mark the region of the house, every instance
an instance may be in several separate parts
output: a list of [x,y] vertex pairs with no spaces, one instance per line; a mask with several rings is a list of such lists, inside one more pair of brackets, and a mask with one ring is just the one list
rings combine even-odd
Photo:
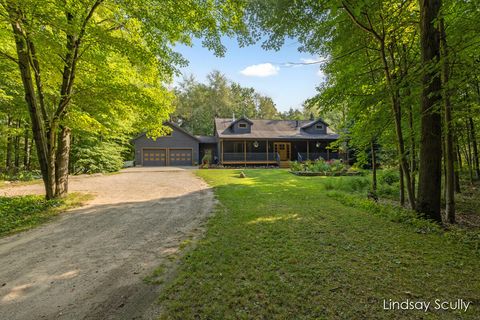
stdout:
[[199,164],[206,153],[210,155],[214,161],[224,165],[279,165],[283,166],[294,160],[304,161],[308,159],[314,160],[320,157],[328,160],[340,158],[338,152],[333,152],[326,148],[330,143],[337,140],[339,136],[329,128],[328,124],[321,119],[313,120],[254,120],[243,117],[238,119],[215,118],[214,136],[194,136],[179,126],[171,122],[164,124],[172,128],[171,134],[154,140],[147,138],[144,133],[132,140],[135,147],[135,165],[152,166],[189,166]]

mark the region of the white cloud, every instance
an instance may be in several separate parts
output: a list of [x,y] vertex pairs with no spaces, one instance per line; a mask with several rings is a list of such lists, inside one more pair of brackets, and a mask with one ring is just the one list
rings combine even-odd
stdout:
[[246,76],[261,77],[266,77],[276,75],[278,74],[280,68],[270,63],[264,63],[262,64],[258,64],[249,66],[244,69],[240,71],[240,73]]

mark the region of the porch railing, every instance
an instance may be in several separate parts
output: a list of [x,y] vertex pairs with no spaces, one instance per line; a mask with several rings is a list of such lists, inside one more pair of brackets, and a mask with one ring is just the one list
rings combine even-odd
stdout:
[[240,162],[246,161],[249,162],[273,161],[277,161],[274,153],[268,153],[268,158],[266,152],[248,152],[246,153],[240,152],[238,153],[223,153],[223,161]]

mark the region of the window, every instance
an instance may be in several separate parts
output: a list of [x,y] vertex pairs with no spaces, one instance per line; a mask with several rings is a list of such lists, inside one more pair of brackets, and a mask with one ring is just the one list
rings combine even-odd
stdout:
[[238,126],[240,128],[247,128],[247,124],[245,123],[239,123]]
[[323,124],[317,124],[316,123],[315,128],[319,130],[325,129],[324,128]]

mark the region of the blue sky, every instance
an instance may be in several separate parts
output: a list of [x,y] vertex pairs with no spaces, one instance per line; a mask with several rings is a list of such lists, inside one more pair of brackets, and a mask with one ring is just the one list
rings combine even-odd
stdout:
[[[199,40],[195,41],[193,47],[177,46],[176,50],[182,54],[189,62],[188,66],[180,69],[183,75],[193,74],[197,81],[205,82],[207,74],[214,70],[218,70],[226,75],[228,79],[239,83],[243,86],[252,87],[257,91],[272,98],[276,104],[278,110],[285,111],[291,107],[300,108],[303,101],[315,95],[317,87],[323,79],[317,64],[288,66],[287,63],[293,63],[310,62],[318,60],[316,57],[297,51],[298,43],[292,40],[286,43],[280,51],[265,51],[258,45],[240,48],[235,39],[224,38],[223,42],[227,49],[226,55],[222,58],[217,57],[207,49],[202,47]],[[181,77],[174,80],[176,84]]]

